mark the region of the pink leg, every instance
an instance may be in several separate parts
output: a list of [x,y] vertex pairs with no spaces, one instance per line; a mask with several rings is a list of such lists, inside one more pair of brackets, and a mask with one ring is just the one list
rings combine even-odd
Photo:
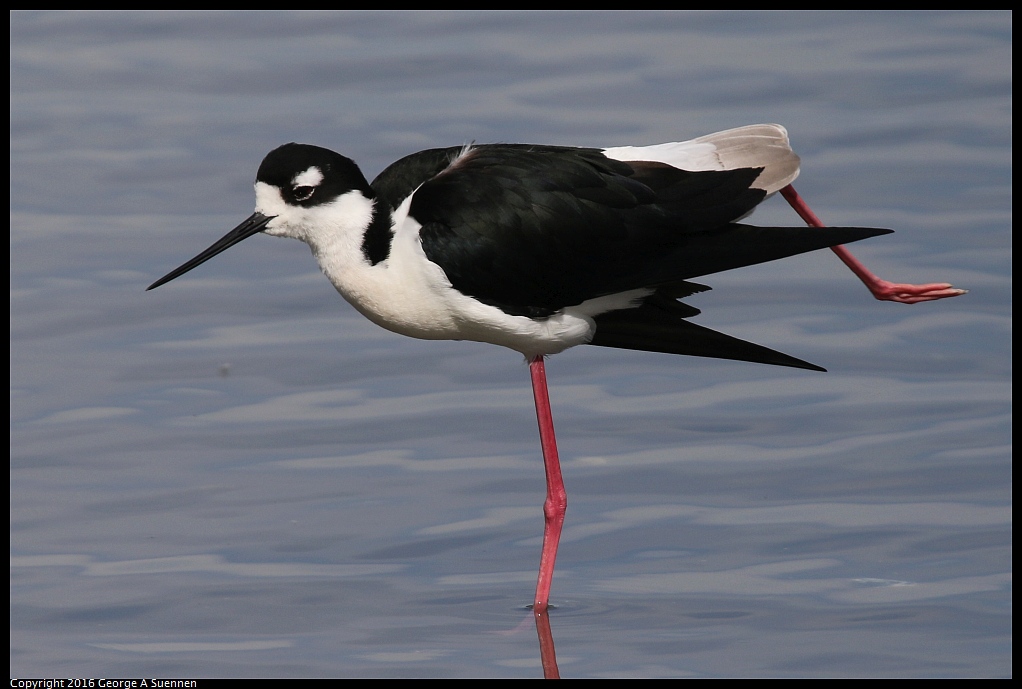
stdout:
[[544,673],[544,679],[560,679],[559,670],[556,659],[555,648],[549,621],[549,612],[534,610],[534,614],[540,646],[541,657],[541,661]]
[[[876,299],[893,301],[910,304],[967,294],[967,290],[953,288],[950,283],[935,283],[916,285],[889,282],[881,279],[870,271],[843,246],[839,245],[831,247],[837,255],[869,289]],[[818,227],[826,227],[822,222],[805,203],[792,186],[788,185],[779,191],[783,197],[809,226]]]
[[545,524],[542,553],[533,610],[539,612],[546,611],[548,604],[558,545],[566,510],[567,498],[561,474],[552,418],[543,357],[538,356],[530,361],[530,368],[547,481],[547,496],[544,506]]

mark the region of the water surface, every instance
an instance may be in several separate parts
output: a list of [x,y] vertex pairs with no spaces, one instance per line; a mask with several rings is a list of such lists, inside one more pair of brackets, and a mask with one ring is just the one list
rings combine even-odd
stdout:
[[[784,123],[804,161],[798,189],[826,223],[892,227],[897,234],[857,244],[853,250],[882,276],[901,281],[949,281],[972,291],[956,300],[912,306],[876,302],[828,251],[704,279],[715,290],[692,299],[701,323],[823,365],[829,374],[580,346],[547,363],[570,504],[553,591],[552,629],[563,676],[1002,676],[1011,674],[1011,13],[862,14],[578,13],[20,13],[11,15],[11,670],[12,676],[540,676],[536,634],[526,611],[538,565],[544,487],[526,366],[519,355],[489,345],[408,340],[372,326],[338,297],[301,244],[257,236],[155,293],[142,288],[213,241],[251,212],[254,171],[267,150],[292,139],[334,148],[360,162],[369,178],[399,156],[427,147],[502,140],[597,146],[660,143],[754,122]],[[771,199],[753,218],[762,225],[798,222],[780,199]]]

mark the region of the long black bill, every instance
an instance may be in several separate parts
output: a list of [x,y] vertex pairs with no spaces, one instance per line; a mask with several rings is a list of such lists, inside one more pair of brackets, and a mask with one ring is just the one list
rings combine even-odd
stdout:
[[250,236],[261,231],[274,216],[266,216],[260,213],[256,212],[204,251],[189,261],[148,286],[146,291],[156,288],[186,273],[220,253]]

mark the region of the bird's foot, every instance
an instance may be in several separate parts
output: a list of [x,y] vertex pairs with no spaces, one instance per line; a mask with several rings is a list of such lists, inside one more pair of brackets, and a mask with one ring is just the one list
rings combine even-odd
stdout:
[[966,294],[969,290],[955,288],[949,283],[933,283],[917,285],[891,282],[877,278],[872,281],[864,281],[867,287],[877,300],[888,301],[911,304],[958,296]]
[[[913,304],[964,295],[968,290],[955,288],[949,283],[932,283],[917,285],[902,283],[895,283],[881,279],[873,273],[843,245],[831,246],[832,251],[845,263],[870,291],[877,300]],[[781,194],[809,226],[826,227],[791,186],[789,185],[780,190]]]

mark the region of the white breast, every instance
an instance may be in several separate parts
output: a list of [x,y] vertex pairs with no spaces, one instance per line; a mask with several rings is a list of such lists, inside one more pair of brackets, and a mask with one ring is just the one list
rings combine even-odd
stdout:
[[[372,214],[372,201],[355,192],[349,192],[332,205],[345,208],[345,216],[363,218],[359,230],[319,216],[317,226],[333,225],[333,231],[318,231],[307,240],[322,270],[341,295],[367,318],[384,328],[408,336],[423,339],[473,340],[508,347],[531,357],[541,354],[553,354],[591,339],[595,326],[590,315],[607,310],[604,304],[608,298],[603,298],[599,307],[584,304],[543,319],[509,315],[495,307],[484,304],[456,290],[440,267],[425,256],[419,237],[420,224],[408,215],[410,196],[393,215],[394,235],[388,259],[372,266],[361,252],[361,240]],[[647,292],[626,298],[629,302]]]

